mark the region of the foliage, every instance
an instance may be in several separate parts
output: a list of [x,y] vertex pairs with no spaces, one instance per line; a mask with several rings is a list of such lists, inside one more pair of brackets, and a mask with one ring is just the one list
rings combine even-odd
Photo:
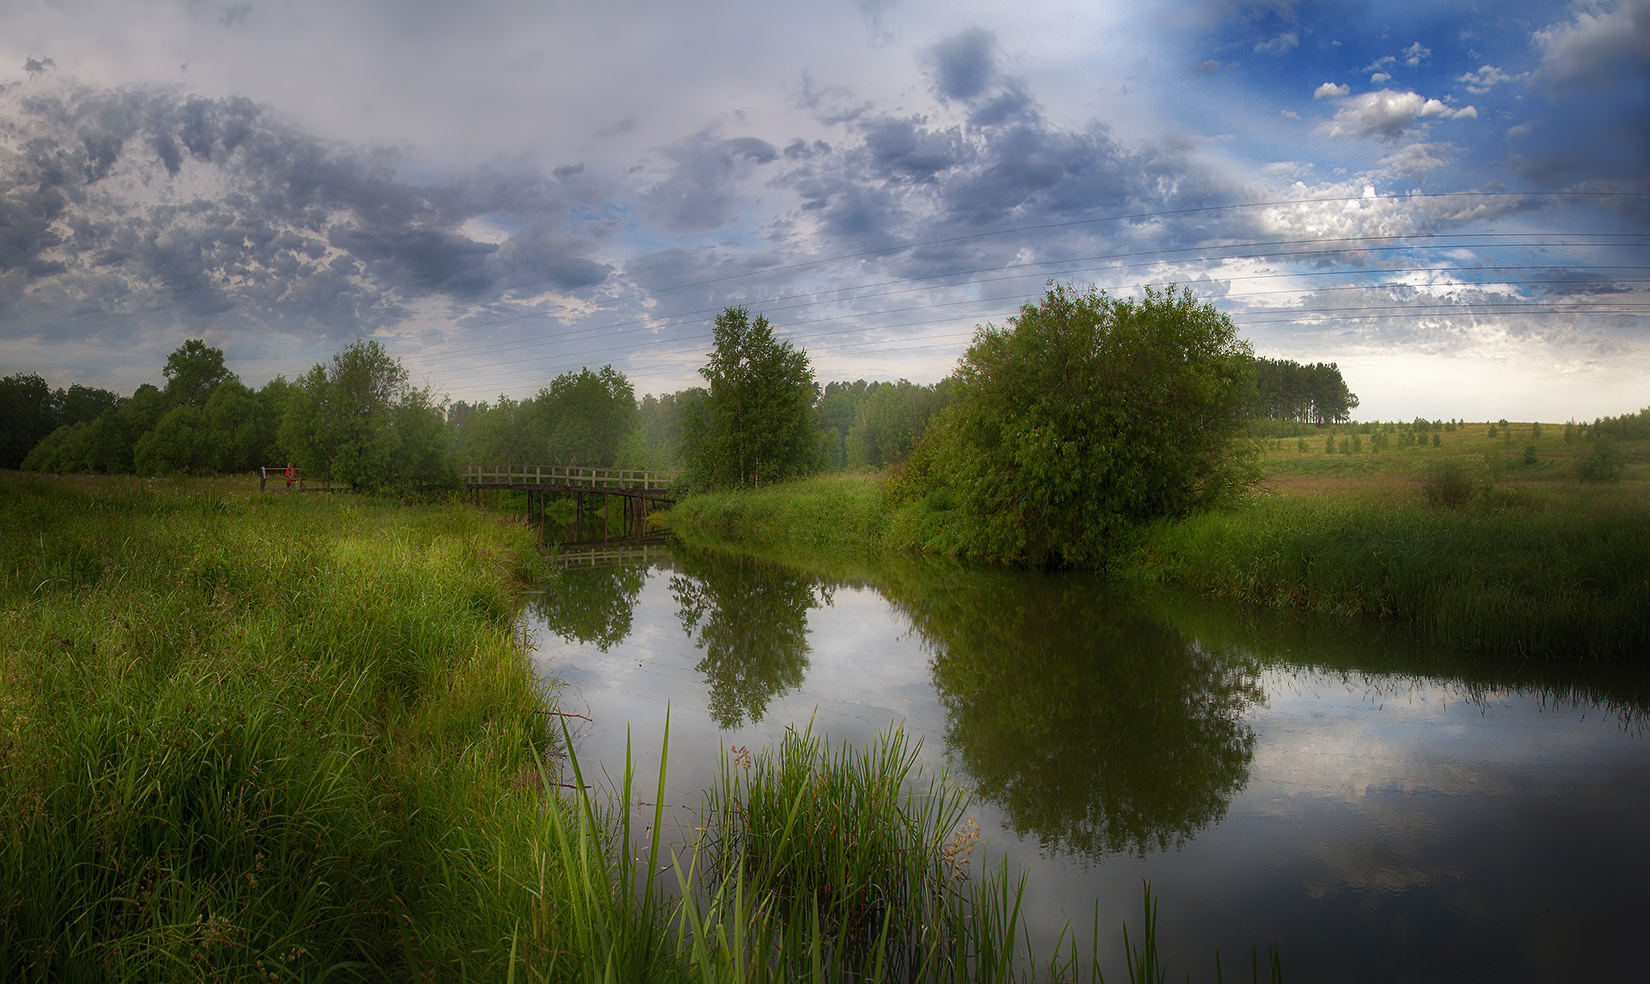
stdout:
[[785,342],[776,342],[769,321],[760,315],[752,319],[747,308],[733,306],[719,314],[714,325],[715,350],[700,371],[709,384],[702,429],[692,428],[687,440],[695,450],[688,462],[694,483],[709,486],[772,484],[807,473],[816,467],[818,444],[808,428],[815,387],[806,353]]
[[637,406],[632,387],[625,375],[606,365],[596,372],[587,368],[559,375],[532,397],[518,401],[502,394],[495,403],[455,404],[447,415],[449,441],[456,459],[465,464],[500,465],[560,464],[593,467],[615,467],[637,427]]
[[1495,486],[1493,470],[1482,462],[1470,463],[1458,457],[1452,457],[1433,466],[1423,483],[1423,494],[1428,504],[1435,507],[1460,508],[1472,503],[1487,501]]
[[36,373],[17,373],[0,379],[0,469],[19,469],[27,456],[41,441],[58,429],[93,421],[120,404],[118,395],[110,391],[74,384],[66,389],[53,389]]
[[1616,417],[1596,418],[1591,425],[1582,425],[1584,438],[1591,440],[1605,437],[1617,440],[1637,440],[1650,438],[1650,408],[1646,408],[1634,413],[1628,413]]
[[182,404],[169,411],[155,426],[138,440],[134,448],[134,467],[137,474],[152,475],[179,473],[208,473],[212,471],[217,455],[204,411],[192,404]]
[[[257,394],[245,387],[225,365],[222,351],[192,339],[170,354],[163,371],[169,380],[164,391],[146,382],[127,400],[109,392],[76,385],[49,395],[60,426],[37,441],[20,465],[24,470],[63,473],[205,473],[247,471],[274,457],[277,425],[285,406],[287,382],[279,376]],[[43,392],[44,383],[25,387],[35,399]],[[8,380],[0,381],[0,403],[6,399]]]
[[557,376],[548,387],[539,392],[532,411],[540,430],[545,434],[549,463],[595,467],[613,467],[622,440],[635,428],[637,409],[633,389],[626,376],[605,365],[596,373],[586,368],[577,373],[568,372]]
[[1290,360],[1260,357],[1255,360],[1256,394],[1255,412],[1257,416],[1274,420],[1316,424],[1343,423],[1359,404],[1358,397],[1350,392],[1335,363],[1303,365]]
[[406,371],[374,340],[358,340],[325,364],[318,364],[290,387],[279,431],[279,445],[299,467],[356,488],[373,489],[416,483],[450,484],[455,480],[446,449],[445,422],[429,390],[411,388]]
[[162,372],[168,381],[164,391],[167,404],[170,408],[183,406],[204,407],[211,393],[223,382],[236,379],[235,375],[228,370],[222,350],[207,346],[202,339],[190,339],[169,355]]
[[1026,304],[1007,328],[981,327],[955,375],[956,396],[922,440],[935,442],[929,474],[905,495],[947,487],[960,507],[956,551],[985,558],[1071,566],[1098,566],[1131,526],[1157,517],[1181,515],[1227,501],[1251,479],[1252,448],[1239,438],[1252,398],[1252,356],[1228,319],[1184,290],[1147,291],[1143,299],[1121,300],[1052,283],[1041,305]]
[[1576,466],[1578,477],[1585,482],[1613,482],[1621,480],[1625,473],[1626,465],[1625,458],[1613,442],[1607,439],[1600,439],[1593,442],[1590,448],[1577,459]]

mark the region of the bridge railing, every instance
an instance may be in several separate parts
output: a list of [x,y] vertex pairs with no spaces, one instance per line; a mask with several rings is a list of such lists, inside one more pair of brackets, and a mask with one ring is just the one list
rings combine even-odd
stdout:
[[656,471],[551,465],[547,466],[506,465],[502,466],[469,465],[464,468],[463,482],[468,485],[508,485],[512,486],[555,485],[596,489],[667,489],[680,476],[678,471]]

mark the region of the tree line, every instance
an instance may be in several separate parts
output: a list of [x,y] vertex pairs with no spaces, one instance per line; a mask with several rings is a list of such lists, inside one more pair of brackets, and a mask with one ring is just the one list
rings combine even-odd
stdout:
[[1335,363],[1305,365],[1292,360],[1257,357],[1253,360],[1255,394],[1254,415],[1261,419],[1322,425],[1346,422],[1359,404],[1358,397],[1350,391]]
[[31,471],[143,475],[244,473],[264,466],[289,464],[355,488],[378,488],[399,484],[452,483],[453,473],[447,446],[445,410],[429,390],[411,387],[406,371],[376,341],[359,341],[293,381],[278,376],[259,389],[248,388],[226,365],[223,351],[191,338],[170,355],[163,369],[164,387],[144,383],[129,398],[98,390],[89,402],[98,412],[80,412],[71,420],[62,410],[45,436],[36,437],[53,406],[67,405],[73,386],[59,400],[32,373],[0,379],[0,400],[9,400],[1,443],[9,452],[5,465]]
[[1023,502],[997,511],[986,474],[1017,476],[1009,487],[1030,483],[1038,514],[1070,511],[1084,529],[1216,501],[1235,480],[1236,432],[1258,415],[1319,424],[1343,420],[1358,403],[1335,366],[1254,357],[1224,317],[1181,290],[1124,300],[1054,284],[1040,304],[1028,304],[1006,329],[984,325],[954,374],[938,383],[817,381],[806,352],[778,339],[766,317],[737,306],[718,315],[699,387],[637,399],[630,380],[610,366],[560,374],[530,397],[454,403],[410,384],[407,372],[377,341],[359,341],[292,381],[279,376],[257,391],[242,384],[217,349],[190,339],[167,359],[164,386],[146,384],[128,397],[77,386],[51,392],[36,375],[0,380],[0,405],[6,406],[3,464],[41,471],[155,474],[235,473],[288,462],[354,488],[453,484],[458,467],[470,464],[553,464],[681,470],[689,488],[766,485],[824,470],[901,468],[894,486],[904,495],[919,487],[938,504],[955,500],[1046,544],[1070,542],[1070,528],[1029,524]]

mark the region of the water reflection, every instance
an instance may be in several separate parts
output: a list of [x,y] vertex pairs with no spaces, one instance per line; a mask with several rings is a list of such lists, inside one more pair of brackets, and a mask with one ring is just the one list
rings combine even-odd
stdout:
[[544,622],[549,629],[565,638],[597,647],[603,652],[624,640],[631,633],[633,613],[646,577],[646,566],[616,563],[572,571],[554,581],[542,594],[531,598],[529,606]]
[[670,585],[683,629],[706,654],[696,667],[707,683],[709,712],[719,726],[730,731],[746,721],[759,722],[770,700],[802,684],[808,665],[807,612],[831,601],[831,589],[814,576],[748,557],[711,553],[679,553]]
[[1145,853],[1177,846],[1221,817],[1248,779],[1255,738],[1243,715],[1260,698],[1259,659],[1239,649],[1214,650],[1147,616],[1093,578],[937,569],[922,577],[905,576],[890,594],[931,647],[933,683],[948,713],[945,737],[982,797],[1002,807],[1016,832],[1091,860],[1115,852]]
[[[1166,900],[1162,933],[1189,959],[1276,942],[1302,980],[1634,978],[1641,956],[1629,945],[1650,884],[1650,852],[1638,830],[1650,808],[1650,763],[1642,746],[1650,689],[1646,667],[1477,658],[1421,644],[1402,625],[1302,618],[1170,593],[1124,594],[1091,577],[985,570],[913,558],[785,563],[677,547],[672,557],[620,558],[648,566],[638,596],[633,572],[567,570],[546,601],[546,668],[578,689],[595,721],[580,743],[592,762],[622,768],[636,726],[639,748],[660,740],[666,707],[673,708],[668,802],[689,805],[712,779],[718,746],[772,743],[786,726],[806,724],[855,741],[895,719],[926,739],[926,765],[949,758],[955,778],[976,788],[989,849],[1029,875],[1026,930],[1045,953],[1067,916],[1100,903],[1105,921],[1137,911],[1141,878]],[[1101,942],[1107,977],[1122,974],[1111,931]],[[633,617],[616,611],[634,597]]]

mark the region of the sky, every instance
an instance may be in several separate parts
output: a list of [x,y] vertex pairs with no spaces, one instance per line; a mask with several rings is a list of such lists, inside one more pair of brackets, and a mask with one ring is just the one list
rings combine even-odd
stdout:
[[187,338],[204,338],[250,386],[299,374],[360,338],[378,339],[420,385],[464,402],[530,396],[561,373],[613,364],[642,395],[699,385],[717,311],[742,304],[808,353],[817,378],[938,380],[952,371],[979,324],[1001,325],[1058,279],[1125,297],[1180,284],[1228,315],[1259,356],[1338,363],[1365,419],[1584,420],[1650,406],[1650,2],[1171,0],[1163,3],[864,0],[567,3],[548,0],[11,0],[0,11],[0,370],[132,392]]

